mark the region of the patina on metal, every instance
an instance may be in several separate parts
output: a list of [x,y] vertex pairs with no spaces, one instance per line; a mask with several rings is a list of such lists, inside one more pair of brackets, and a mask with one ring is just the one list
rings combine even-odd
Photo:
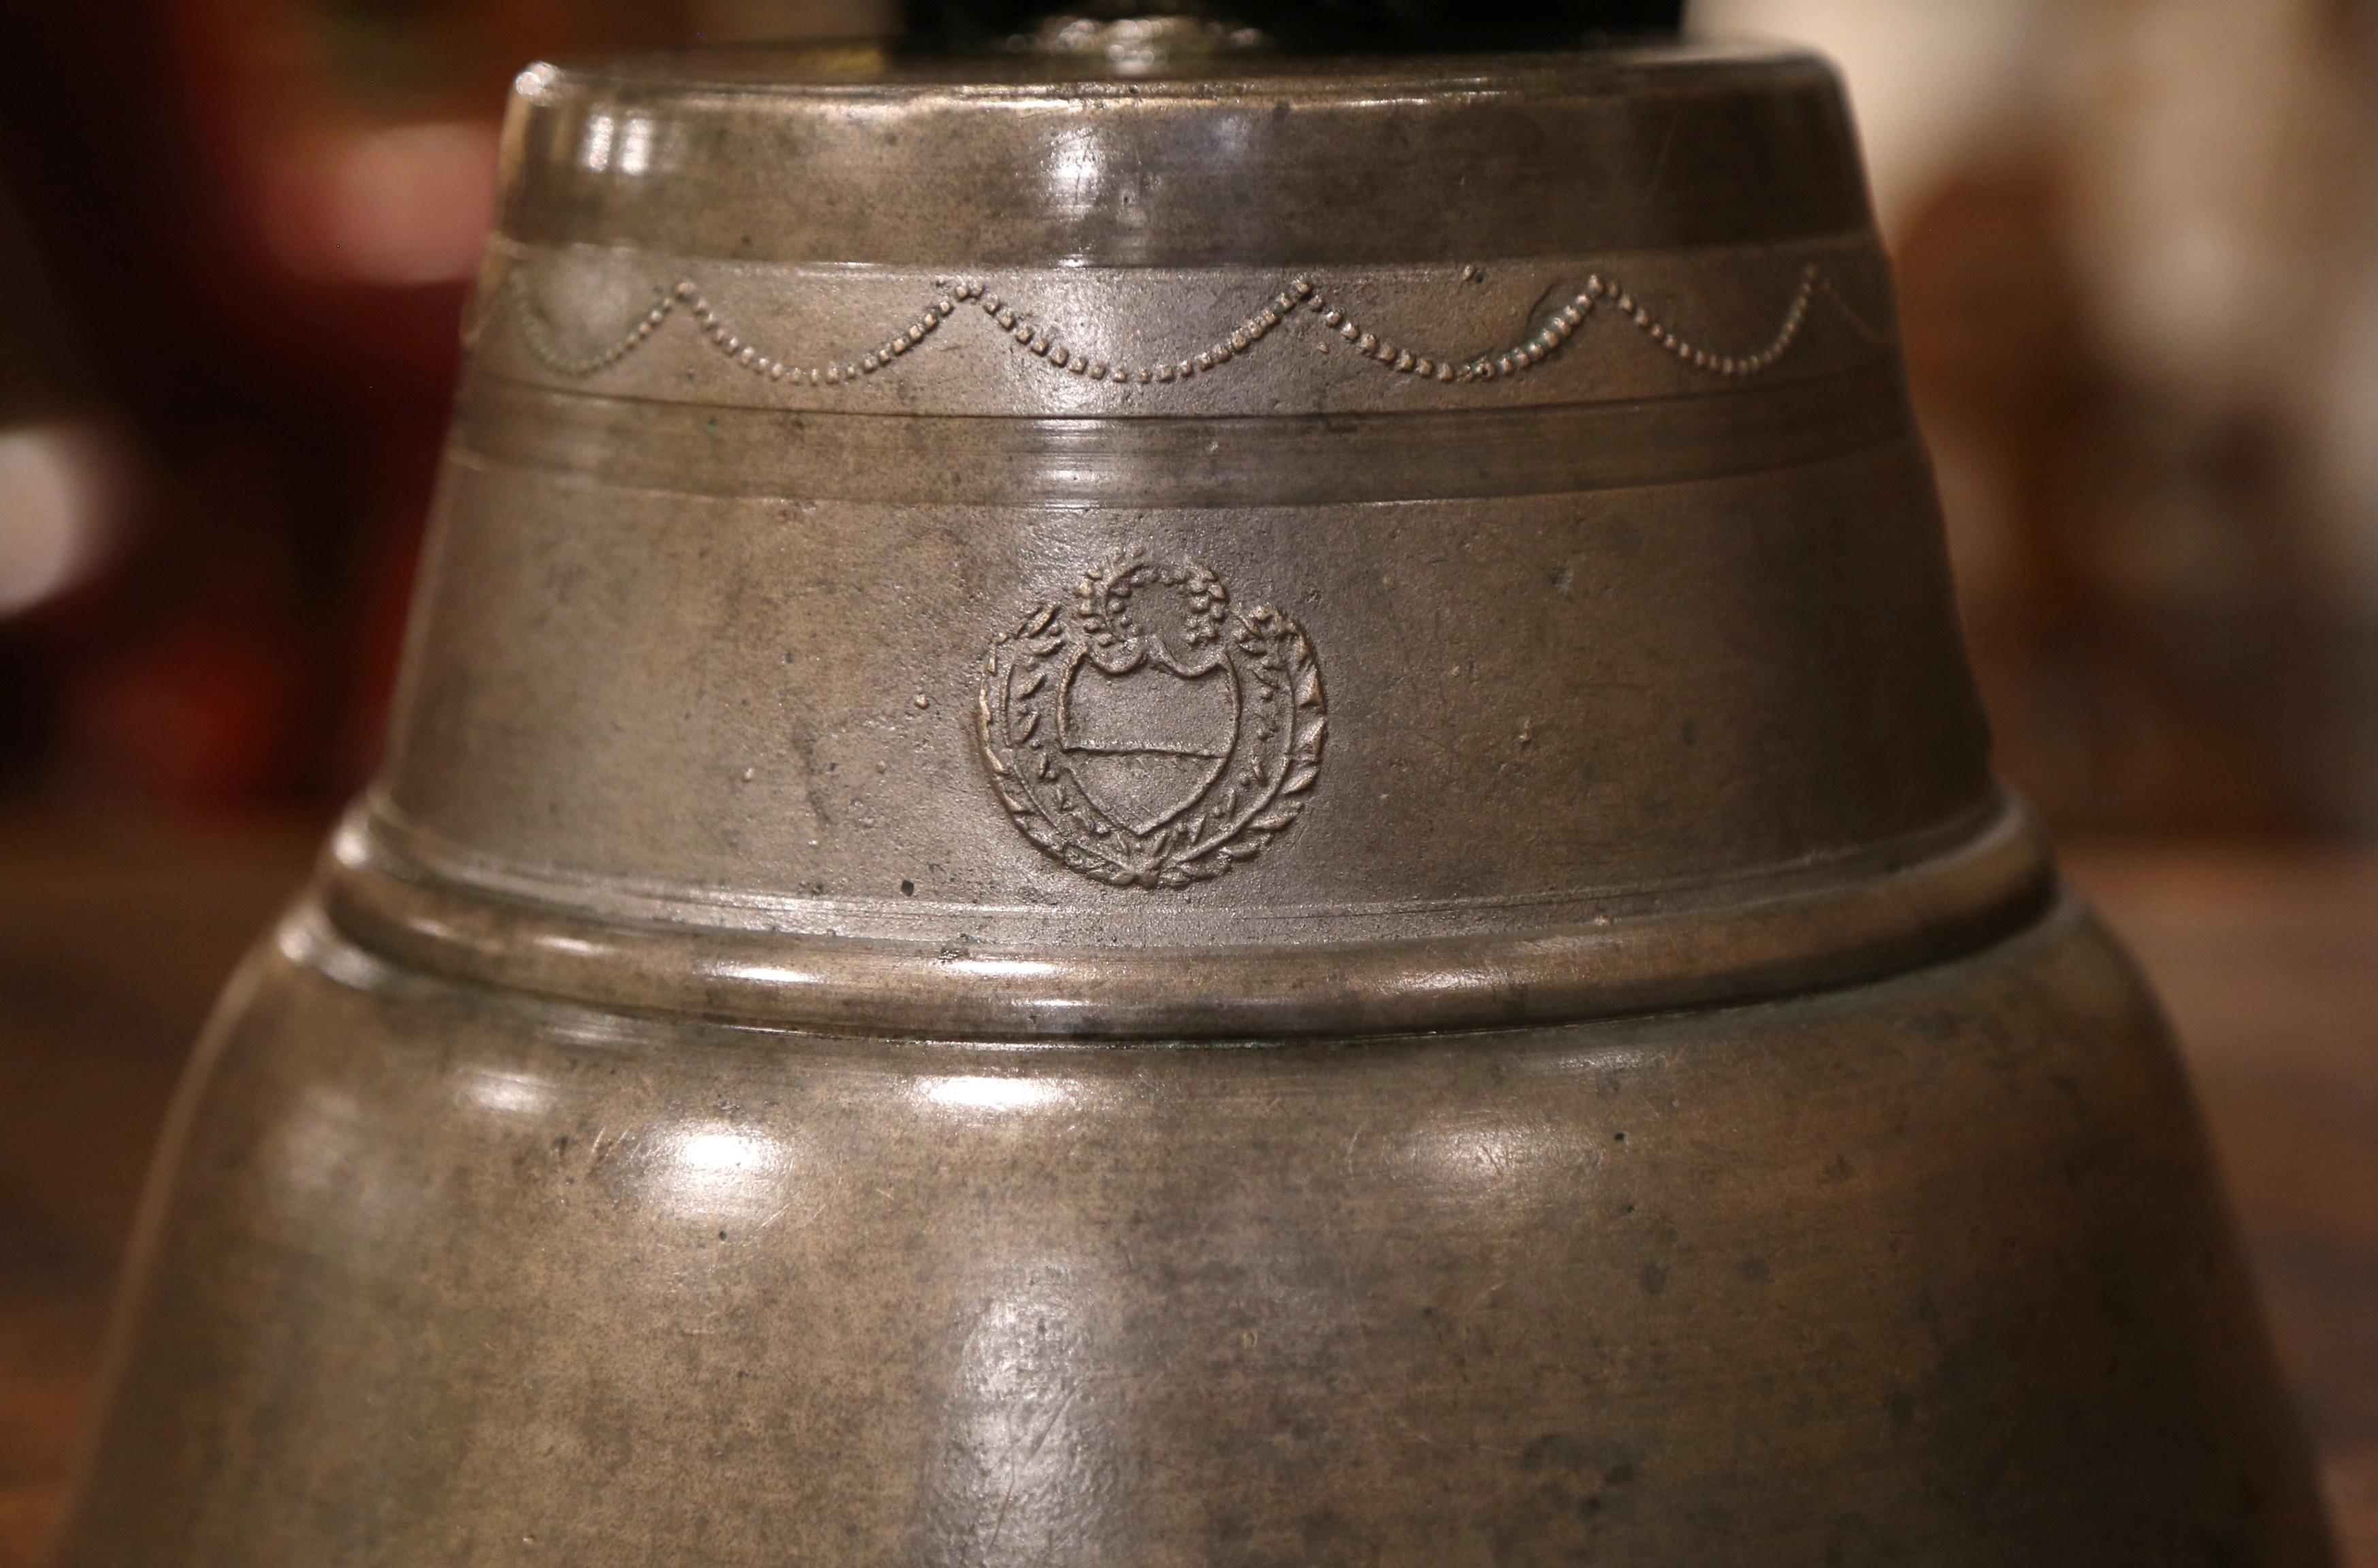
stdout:
[[2036,824],[1991,783],[1856,155],[1835,79],[1810,59],[1682,45],[1529,56],[1312,62],[1202,33],[1175,54],[1143,35],[976,59],[731,50],[524,75],[389,760],[299,906],[240,976],[200,1050],[160,1162],[66,1564],[1193,1565],[2327,1564],[2318,1504],[2173,1051],[2132,971],[2056,880]]

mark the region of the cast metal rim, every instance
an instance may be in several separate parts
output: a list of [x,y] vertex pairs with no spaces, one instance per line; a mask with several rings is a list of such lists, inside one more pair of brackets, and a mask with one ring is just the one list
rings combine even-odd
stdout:
[[455,853],[368,802],[355,808],[334,839],[313,892],[330,925],[355,946],[405,968],[605,1008],[835,1032],[989,1040],[1227,1038],[1392,1033],[1556,1023],[1648,1011],[1738,1003],[1863,981],[1963,955],[2034,922],[2053,902],[2055,879],[2044,828],[2024,802],[2001,795],[1971,818],[1923,835],[1723,882],[1490,907],[1485,924],[1410,937],[1333,940],[1312,921],[1283,922],[1276,939],[1134,947],[1055,940],[968,940],[831,933],[814,905],[543,877]]

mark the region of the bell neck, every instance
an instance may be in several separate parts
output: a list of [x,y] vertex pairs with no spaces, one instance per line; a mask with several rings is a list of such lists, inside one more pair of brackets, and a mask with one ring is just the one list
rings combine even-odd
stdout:
[[1667,48],[1495,59],[1243,62],[1138,82],[1029,54],[959,61],[726,51],[524,78],[386,768],[330,868],[330,916],[351,939],[412,964],[626,1007],[987,1038],[1216,1037],[1483,1027],[1735,1000],[1927,963],[2036,913],[2048,872],[2036,827],[1996,791],[1959,639],[1933,485],[1903,386],[1888,278],[1834,79],[1810,60]]

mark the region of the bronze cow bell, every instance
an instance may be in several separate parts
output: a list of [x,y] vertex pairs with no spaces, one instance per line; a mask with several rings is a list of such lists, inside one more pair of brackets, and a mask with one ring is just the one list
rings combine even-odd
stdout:
[[389,759],[303,902],[239,976],[193,1067],[150,1196],[102,1423],[64,1553],[69,1568],[511,1564],[1019,1568],[1555,1564],[2324,1565],[2319,1506],[2171,1047],[2133,971],[2057,880],[2036,824],[1991,782],[1856,150],[1834,78],[1812,60],[1689,46],[1366,63],[1271,57],[1207,23],[1055,27],[1039,53],[914,60],[858,49],[710,52],[524,76]]

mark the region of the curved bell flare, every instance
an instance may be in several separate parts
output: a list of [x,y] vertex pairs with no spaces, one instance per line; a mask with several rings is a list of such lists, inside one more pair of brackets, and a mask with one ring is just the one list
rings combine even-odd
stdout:
[[1832,75],[1808,58],[1675,45],[1563,54],[1350,63],[1242,53],[903,58],[858,50],[708,52],[523,76],[388,761],[302,901],[240,973],[198,1054],[159,1162],[63,1561],[70,1568],[487,1563],[1202,1568],[1206,1565],[2329,1564],[2320,1511],[2173,1050],[2132,970],[2057,880],[2034,820],[1991,783],[1854,140]]

